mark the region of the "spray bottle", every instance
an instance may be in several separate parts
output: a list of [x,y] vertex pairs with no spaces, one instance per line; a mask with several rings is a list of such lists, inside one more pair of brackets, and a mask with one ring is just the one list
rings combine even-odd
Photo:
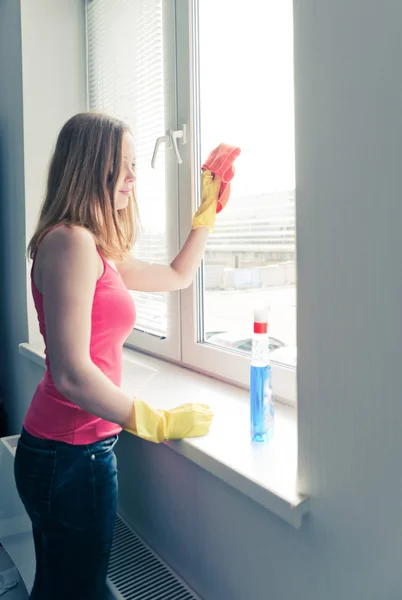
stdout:
[[250,371],[250,414],[251,436],[252,440],[258,442],[266,442],[272,437],[274,426],[274,399],[272,389],[272,376],[269,358],[268,319],[268,310],[254,310],[254,331],[252,341],[252,355]]

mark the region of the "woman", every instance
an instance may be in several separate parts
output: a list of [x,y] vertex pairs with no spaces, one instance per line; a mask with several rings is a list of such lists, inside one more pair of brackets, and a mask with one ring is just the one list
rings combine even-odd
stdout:
[[96,113],[82,113],[71,118],[61,130],[49,171],[47,190],[38,225],[28,249],[33,262],[31,272],[32,290],[40,327],[46,346],[46,372],[35,393],[25,419],[15,458],[15,476],[18,490],[32,523],[36,557],[36,572],[31,600],[101,600],[106,594],[106,577],[116,515],[117,485],[116,459],[113,449],[122,428],[151,441],[207,434],[212,418],[212,412],[204,405],[185,406],[169,412],[156,411],[139,400],[131,398],[120,389],[123,344],[135,323],[135,308],[127,289],[153,292],[184,289],[191,283],[204,251],[209,230],[214,224],[219,183],[208,171],[204,171],[202,201],[186,243],[169,267],[135,260],[130,253],[138,230],[138,216],[134,193],[135,175],[135,154],[133,138],[127,126],[118,120]]

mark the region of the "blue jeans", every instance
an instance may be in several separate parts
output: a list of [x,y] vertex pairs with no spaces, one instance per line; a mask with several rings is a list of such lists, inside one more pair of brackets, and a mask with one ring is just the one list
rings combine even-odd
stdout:
[[102,600],[107,597],[106,581],[109,558],[113,537],[117,506],[117,478],[116,457],[113,450],[117,436],[88,445],[72,445],[61,442],[39,439],[30,435],[23,428],[15,455],[15,480],[20,497],[32,522],[36,559],[36,573],[30,600]]

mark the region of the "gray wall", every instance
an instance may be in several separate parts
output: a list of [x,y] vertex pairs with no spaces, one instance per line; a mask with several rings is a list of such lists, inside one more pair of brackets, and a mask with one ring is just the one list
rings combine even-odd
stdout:
[[[165,447],[156,447],[123,434],[119,445],[120,509],[145,537],[207,600],[248,600],[267,597],[273,600],[399,600],[402,592],[402,544],[400,456],[402,452],[402,420],[400,351],[402,278],[400,269],[402,208],[401,130],[402,83],[399,73],[402,39],[399,28],[402,17],[402,4],[397,0],[380,4],[377,0],[296,0],[295,11],[297,162],[299,414],[300,488],[312,496],[312,512],[301,530],[295,531],[251,501]],[[38,381],[41,369],[21,359],[19,364],[27,386],[18,404],[26,403]],[[21,311],[22,328],[27,326]]]
[[22,390],[20,384],[19,371],[18,343],[28,336],[26,313],[25,254],[24,244],[25,234],[24,164],[23,129],[22,66],[21,25],[20,3],[15,0],[3,0],[0,4],[0,387],[5,395],[6,405],[12,426],[15,427],[14,417],[15,407],[21,399]]
[[0,243],[0,374],[5,383],[6,406],[11,431],[18,431],[29,400],[24,394],[18,352],[18,344],[29,339],[34,342],[39,336],[37,322],[29,287],[29,274],[26,269],[25,248],[34,230],[44,190],[47,166],[59,129],[70,116],[86,108],[86,86],[84,0],[1,0],[0,6]]

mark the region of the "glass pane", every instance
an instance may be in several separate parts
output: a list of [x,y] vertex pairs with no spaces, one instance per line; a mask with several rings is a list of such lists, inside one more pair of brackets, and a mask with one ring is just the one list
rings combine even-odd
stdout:
[[[164,56],[164,16],[162,0],[143,0],[139,2],[129,2],[125,0],[92,0],[87,6],[88,64],[89,96],[90,108],[114,115],[126,121],[133,131],[136,147],[136,167],[137,175],[136,192],[142,225],[142,232],[133,252],[138,258],[152,262],[166,263],[168,259],[168,248],[166,218],[166,177],[164,144],[160,146],[155,169],[151,169],[151,159],[156,138],[164,134],[166,129],[166,113],[171,107],[171,97],[167,97],[166,90],[174,87],[165,69]],[[168,325],[167,295],[159,293],[136,293],[132,293],[137,306],[137,328],[162,337],[166,337]]]
[[223,142],[239,146],[242,152],[236,163],[236,171],[229,203],[218,216],[214,233],[210,237],[204,259],[203,320],[203,341],[235,350],[249,352],[253,309],[270,305],[271,356],[283,362],[295,363],[296,325],[295,206],[293,52],[293,25],[292,0],[250,0],[246,5],[228,0],[203,0],[199,2],[199,69],[201,156],[204,160],[212,148]]

